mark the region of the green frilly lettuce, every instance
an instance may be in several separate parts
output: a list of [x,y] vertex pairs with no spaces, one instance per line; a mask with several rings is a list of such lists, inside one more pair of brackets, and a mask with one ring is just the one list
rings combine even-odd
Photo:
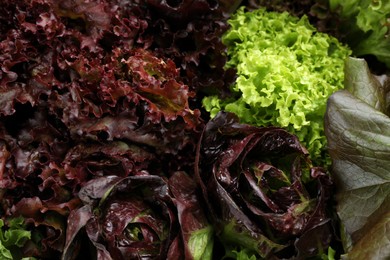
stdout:
[[329,5],[330,11],[338,15],[341,20],[337,28],[344,36],[344,41],[352,48],[354,55],[358,56],[369,55],[373,55],[380,61],[386,64],[387,67],[390,68],[390,40],[389,36],[390,32],[390,26],[389,22],[390,14],[390,1],[386,0],[329,0]]
[[[7,221],[7,225],[1,218],[0,221],[0,259],[7,260],[19,259],[15,255],[18,250],[13,249],[23,247],[26,242],[31,238],[31,232],[25,229],[24,223],[24,219],[20,217],[17,218],[14,218]],[[27,259],[26,257],[22,259]]]
[[202,104],[212,117],[216,115],[218,111],[223,110],[237,114],[242,122],[260,126],[280,126],[297,135],[302,143],[307,147],[313,159],[323,158],[326,142],[323,127],[323,120],[327,98],[335,91],[342,88],[344,76],[343,69],[345,59],[350,55],[351,51],[329,35],[317,32],[305,16],[299,19],[286,13],[268,12],[264,9],[259,9],[249,12],[241,7],[229,20],[230,28],[223,37],[223,42],[227,47],[227,53],[229,60],[226,66],[237,70],[237,78],[235,84],[231,87],[232,97],[222,99],[217,95],[205,97]]

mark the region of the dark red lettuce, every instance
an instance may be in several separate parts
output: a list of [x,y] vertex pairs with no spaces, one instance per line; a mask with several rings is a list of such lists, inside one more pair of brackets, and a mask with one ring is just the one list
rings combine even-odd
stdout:
[[[87,206],[90,217],[85,224],[85,229],[88,239],[95,245],[97,252],[97,259],[133,259],[138,257],[145,258],[155,258],[160,255],[163,259],[166,257],[170,245],[177,234],[174,230],[175,216],[170,206],[170,199],[166,183],[159,176],[139,176],[129,177],[125,179],[118,177],[103,177],[89,182],[80,192],[80,196],[85,205],[70,216],[77,216],[84,213]],[[77,222],[69,221],[69,227],[71,230],[73,225],[77,225]],[[72,255],[68,256],[66,249],[65,254],[65,259],[71,259]],[[71,232],[68,232],[68,236],[74,237]]]
[[[199,203],[195,183],[183,172],[176,172],[168,182],[159,176],[147,175],[132,176],[125,178],[114,176],[107,176],[95,179],[87,183],[80,191],[80,197],[84,203],[83,207],[71,212],[68,223],[67,237],[63,259],[73,259],[82,256],[96,255],[97,259],[185,259],[193,259],[195,254],[201,255],[207,250],[212,251],[212,242],[207,220]],[[85,251],[86,247],[80,248],[87,238],[93,246],[91,252]],[[201,237],[207,239],[191,240],[192,235],[199,236],[198,232],[202,232]]]
[[[147,46],[160,56],[171,58],[179,69],[184,82],[189,86],[191,90],[196,90],[198,96],[205,92],[215,91],[220,88],[227,88],[234,79],[234,72],[231,70],[225,71],[224,66],[226,62],[225,47],[221,41],[221,37],[228,27],[227,20],[229,17],[230,12],[234,11],[237,6],[241,1],[234,0],[222,1],[191,0],[177,1],[162,1],[148,0],[137,2],[128,3],[127,1],[115,0],[116,5],[118,6],[117,13],[120,16],[142,16],[147,22],[148,26],[142,33],[141,37],[138,38],[137,43]],[[201,104],[194,100],[197,105]]]
[[193,87],[183,80],[183,67],[178,67],[172,57],[156,50],[151,28],[155,26],[148,14],[148,3],[135,3],[103,1],[83,1],[75,0],[57,1],[45,0],[11,1],[5,0],[0,6],[0,195],[1,202],[0,213],[1,218],[24,217],[34,237],[23,250],[23,255],[46,259],[58,259],[62,253],[69,214],[83,205],[78,195],[81,188],[93,179],[114,175],[120,178],[145,174],[152,174],[169,177],[178,170],[191,170],[194,162],[194,151],[203,123],[198,109],[191,108],[196,96]]
[[172,195],[172,200],[177,209],[177,214],[180,227],[180,237],[178,241],[185,246],[183,251],[175,246],[171,248],[170,256],[178,255],[178,252],[184,251],[183,256],[187,259],[213,259],[214,241],[214,229],[209,223],[205,206],[201,198],[201,194],[198,186],[192,177],[188,175],[183,171],[173,173],[168,182],[169,188]]
[[238,251],[242,248],[258,257],[303,258],[317,255],[327,248],[332,238],[331,218],[327,212],[332,184],[330,177],[324,169],[312,166],[307,151],[299,142],[297,137],[280,128],[272,127],[260,128],[239,123],[237,117],[230,113],[220,112],[215,118],[208,122],[203,133],[198,152],[196,173],[200,183],[219,238],[225,246],[227,255],[231,251]]
[[[24,249],[25,255],[38,256],[45,259],[52,258],[62,252],[65,239],[66,222],[71,211],[76,209],[82,205],[77,194],[87,181],[102,176],[114,174],[121,177],[147,173],[151,167],[159,174],[164,175],[163,171],[159,169],[159,162],[153,153],[136,145],[118,141],[99,143],[90,142],[86,144],[82,143],[71,147],[70,142],[58,134],[59,129],[55,128],[49,121],[41,121],[45,117],[39,119],[34,116],[28,120],[29,132],[21,131],[17,139],[3,133],[2,146],[3,163],[1,171],[2,207],[2,216],[22,216],[26,219],[26,223],[33,227],[32,231],[37,241],[32,241]],[[35,115],[44,116],[36,111]],[[10,128],[8,121],[5,128]]]

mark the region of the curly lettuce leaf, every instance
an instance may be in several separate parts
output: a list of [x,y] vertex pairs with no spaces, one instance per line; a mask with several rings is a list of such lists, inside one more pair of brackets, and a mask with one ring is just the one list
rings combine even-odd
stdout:
[[388,21],[390,14],[390,2],[383,0],[372,1],[370,0],[329,0],[329,4],[330,10],[338,15],[341,19],[341,23],[338,24],[339,28],[337,29],[345,34],[344,39],[351,47],[355,55],[360,56],[370,54],[376,56],[378,60],[384,62],[390,68],[390,39],[388,36],[390,32],[390,27]]
[[325,129],[329,147],[329,152],[333,162],[332,169],[339,190],[336,196],[338,204],[337,211],[343,226],[344,237],[343,243],[349,259],[387,259],[390,255],[389,227],[390,223],[389,213],[390,203],[390,120],[388,110],[388,99],[385,98],[388,92],[389,80],[387,76],[374,76],[370,73],[364,60],[351,58],[347,62],[345,67],[346,81],[346,89],[335,93],[329,98],[325,122]]
[[31,232],[25,229],[24,220],[22,217],[15,217],[17,218],[10,219],[7,224],[0,218],[0,258],[6,260],[10,260],[14,259],[15,253],[13,249],[19,247],[19,248],[23,247],[26,242],[31,239]]
[[331,94],[343,86],[344,74],[342,69],[346,58],[350,54],[350,50],[328,35],[316,31],[306,16],[299,19],[286,13],[268,12],[263,8],[248,13],[242,7],[229,21],[231,28],[223,35],[223,41],[227,46],[229,60],[226,67],[237,69],[237,78],[232,90],[230,98],[223,99],[219,96],[209,96],[203,99],[203,105],[213,118],[221,109],[237,114],[242,122],[260,126],[267,126],[271,125],[283,127],[297,135],[302,143],[307,147],[313,159],[321,159],[324,155],[326,139],[323,130],[323,116],[325,112],[326,100]]
[[245,249],[241,250],[233,250],[231,251],[232,257],[238,260],[257,260],[256,255],[252,254]]

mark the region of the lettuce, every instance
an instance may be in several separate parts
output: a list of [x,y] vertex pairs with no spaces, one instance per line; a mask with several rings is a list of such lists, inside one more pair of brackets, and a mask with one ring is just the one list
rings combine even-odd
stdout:
[[350,45],[353,51],[355,56],[373,55],[380,61],[390,67],[390,39],[388,36],[390,32],[388,20],[390,17],[390,1],[378,0],[374,1],[368,0],[329,0],[329,5],[330,11],[338,16],[340,20],[337,26],[339,31],[342,35],[343,41]]
[[131,176],[124,178],[116,176],[106,176],[89,181],[80,191],[79,195],[84,205],[76,210],[72,211],[68,220],[67,238],[62,259],[67,260],[86,258],[92,259],[91,255],[87,255],[88,249],[82,242],[89,241],[92,255],[96,255],[95,259],[182,259],[205,260],[212,259],[213,249],[213,228],[209,224],[204,211],[200,205],[196,182],[184,172],[176,172],[167,180],[155,175],[141,173],[137,176]]
[[225,110],[237,114],[242,122],[260,126],[266,126],[271,125],[283,127],[297,135],[302,143],[307,147],[313,159],[323,158],[326,145],[326,140],[323,130],[323,116],[325,112],[326,100],[331,94],[342,87],[344,78],[343,67],[345,58],[350,54],[350,50],[328,35],[317,32],[305,16],[300,19],[292,16],[287,13],[267,12],[264,8],[247,13],[242,7],[229,21],[231,28],[223,37],[223,43],[227,44],[229,60],[226,67],[233,67],[237,69],[237,79],[231,89],[232,93],[230,97],[223,99],[216,95],[205,97],[202,102],[206,110],[210,112],[212,117],[216,115],[218,111]]
[[[220,53],[223,46],[219,36],[227,25],[221,15],[212,17],[212,13],[220,13],[219,6],[197,5],[201,12],[176,26],[167,12],[162,12],[163,6],[151,6],[153,1],[144,1],[68,0],[62,1],[44,0],[14,1],[4,0],[0,6],[0,189],[2,205],[1,218],[21,216],[29,220],[33,237],[27,254],[42,259],[60,259],[66,239],[67,221],[70,213],[82,206],[78,193],[87,182],[99,177],[112,175],[124,177],[146,172],[153,174],[170,176],[178,170],[191,170],[194,159],[193,151],[203,124],[199,109],[194,107],[197,66],[202,66],[209,61],[203,57],[213,52]],[[220,68],[208,75],[221,82],[219,75],[225,57],[221,54],[212,59]],[[195,42],[195,50],[184,52],[187,40]],[[187,72],[194,76],[191,81],[183,77]],[[214,81],[203,75],[205,83]],[[191,66],[192,73],[182,68]],[[191,10],[189,5],[181,9]]]
[[330,154],[333,164],[331,170],[336,179],[337,191],[336,197],[337,201],[337,211],[343,227],[343,242],[347,257],[351,259],[388,259],[390,255],[389,231],[390,219],[390,122],[389,91],[390,82],[388,76],[376,76],[370,73],[366,61],[362,59],[349,58],[345,67],[346,80],[345,89],[335,93],[329,98],[325,120],[325,131],[328,141]]
[[239,123],[238,118],[234,113],[220,112],[211,120],[207,123],[198,147],[195,173],[199,181],[209,214],[211,220],[214,225],[216,236],[225,249],[226,256],[238,259],[261,259],[307,259],[321,255],[329,247],[334,235],[332,231],[332,220],[327,210],[330,204],[330,199],[333,187],[333,183],[327,171],[321,167],[313,167],[306,150],[300,143],[297,137],[280,128],[274,127],[258,127]]
[[[31,239],[31,232],[25,229],[24,218],[19,217],[8,220],[7,224],[0,218],[0,258],[6,260],[11,260],[15,258],[17,251],[19,251],[21,247],[23,247],[26,242]],[[17,248],[17,250],[14,249]]]
[[[202,206],[200,198],[201,198],[197,183],[188,175],[184,172],[175,172],[169,179],[168,184],[172,197],[173,202],[177,209],[178,215],[178,220],[180,224],[181,234],[182,240],[184,245],[185,259],[202,260],[209,260],[213,259],[214,239],[214,228],[209,224],[205,209]],[[171,252],[175,255],[178,252]]]

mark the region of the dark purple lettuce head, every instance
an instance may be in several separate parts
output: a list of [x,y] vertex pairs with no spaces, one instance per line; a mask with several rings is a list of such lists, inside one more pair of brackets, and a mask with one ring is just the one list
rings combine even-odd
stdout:
[[308,152],[299,142],[297,137],[280,128],[272,127],[261,128],[239,123],[237,117],[230,113],[220,112],[215,118],[208,122],[203,133],[198,152],[196,172],[213,219],[218,237],[226,249],[225,255],[246,253],[257,257],[298,258],[312,257],[325,251],[332,238],[331,221],[326,211],[332,185],[329,175],[321,167],[313,167],[308,157]]
[[[81,246],[81,252],[76,249],[86,238],[94,248],[90,253],[90,257],[95,254],[98,259],[126,259],[145,258],[152,259],[158,256],[166,257],[170,246],[176,237],[178,230],[174,228],[177,220],[172,207],[167,184],[163,179],[157,176],[146,175],[124,178],[113,176],[108,176],[95,179],[86,184],[81,190],[79,195],[85,205],[69,215],[67,234],[67,241],[65,245],[64,259],[74,259],[75,256],[84,254],[85,247]],[[79,240],[80,236],[76,236],[82,228],[86,236]]]
[[177,172],[168,180],[155,175],[141,175],[124,178],[113,176],[107,176],[95,179],[87,183],[81,190],[79,195],[85,206],[71,212],[68,222],[67,234],[63,259],[76,259],[76,257],[88,257],[92,259],[198,259],[211,259],[213,244],[213,230],[209,224],[199,203],[197,191],[195,182],[184,172]]

